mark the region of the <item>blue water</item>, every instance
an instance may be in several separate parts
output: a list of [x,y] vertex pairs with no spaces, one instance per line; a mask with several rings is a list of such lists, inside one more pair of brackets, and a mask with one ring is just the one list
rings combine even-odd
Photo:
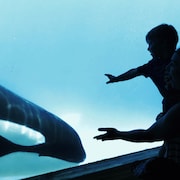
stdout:
[[[140,77],[131,81],[109,85],[104,84],[107,80],[104,74],[109,73],[117,75],[131,68],[145,63],[151,58],[147,50],[147,45],[145,41],[145,35],[152,28],[162,23],[171,24],[180,32],[179,15],[180,2],[177,0],[167,0],[161,1],[153,0],[149,1],[139,0],[134,1],[114,0],[33,0],[0,0],[0,80],[2,85],[25,98],[41,106],[62,118],[74,128],[80,136],[87,154],[86,163],[133,152],[150,147],[157,146],[157,143],[150,144],[146,143],[140,144],[135,144],[121,141],[115,142],[97,142],[92,137],[98,134],[97,128],[104,126],[112,127],[116,127],[122,130],[127,130],[138,127],[148,127],[154,120],[156,116],[161,110],[161,97],[156,89],[150,80]],[[47,157],[40,157],[36,154],[24,153],[15,153],[0,158],[0,179],[18,179],[78,165]],[[14,137],[13,142],[33,144],[44,139],[38,135],[35,135],[24,128],[21,130],[18,129],[23,127],[7,128],[7,125],[1,124],[0,135],[4,135]]]

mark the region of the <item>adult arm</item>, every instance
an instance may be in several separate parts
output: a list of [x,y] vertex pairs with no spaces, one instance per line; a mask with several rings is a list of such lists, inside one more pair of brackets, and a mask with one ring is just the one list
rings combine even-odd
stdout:
[[[107,133],[99,135],[94,137],[95,139],[104,141],[109,140],[115,140],[119,139],[133,142],[150,142],[154,141],[150,136],[150,135],[147,130],[142,129],[138,129],[129,131],[118,131],[117,129],[113,128],[101,128],[97,129],[100,131],[104,131]],[[161,140],[160,138],[159,140]]]
[[106,133],[94,137],[95,139],[104,141],[107,140],[114,140],[119,139],[134,142],[152,142],[157,141],[166,140],[174,138],[180,137],[180,119],[179,121],[180,113],[180,103],[172,107],[164,116],[154,123],[147,129],[137,129],[129,131],[118,131],[117,129],[113,128],[100,128],[97,130],[101,131],[105,131]]

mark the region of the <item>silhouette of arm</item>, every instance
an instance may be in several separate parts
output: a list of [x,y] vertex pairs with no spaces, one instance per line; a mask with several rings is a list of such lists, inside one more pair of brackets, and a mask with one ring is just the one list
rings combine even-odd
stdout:
[[114,76],[110,74],[105,74],[105,77],[106,75],[109,79],[110,80],[105,83],[107,84],[121,81],[129,80],[137,76],[142,75],[138,72],[137,68],[133,69],[132,69],[118,76]]
[[119,139],[134,142],[153,142],[157,141],[166,140],[179,137],[180,139],[180,123],[179,119],[180,115],[180,103],[179,103],[175,105],[164,115],[164,116],[154,123],[147,129],[137,129],[129,131],[118,131],[117,129],[113,128],[100,128],[97,130],[101,131],[105,131],[106,133],[94,137],[95,139],[104,141],[107,140],[114,140]]
[[[104,141],[109,140],[115,140],[119,139],[133,142],[151,142],[152,140],[153,139],[149,138],[149,135],[147,131],[143,129],[139,129],[130,131],[118,131],[117,129],[113,128],[100,128],[97,130],[102,131],[106,131],[106,133],[101,135],[100,135],[94,137],[95,139]],[[159,140],[161,140],[160,138]]]

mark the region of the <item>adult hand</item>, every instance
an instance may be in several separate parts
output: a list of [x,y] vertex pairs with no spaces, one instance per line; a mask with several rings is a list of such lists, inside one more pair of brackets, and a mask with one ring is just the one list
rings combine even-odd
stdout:
[[105,141],[106,140],[112,140],[117,139],[117,136],[119,131],[114,128],[100,128],[97,130],[102,131],[106,131],[106,133],[101,135],[95,136],[94,139]]

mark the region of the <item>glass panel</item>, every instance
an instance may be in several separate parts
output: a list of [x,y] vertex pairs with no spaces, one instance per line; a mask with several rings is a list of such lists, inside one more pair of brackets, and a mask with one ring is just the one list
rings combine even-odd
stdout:
[[[161,110],[161,102],[162,98],[154,85],[150,80],[143,77],[139,77],[127,82],[112,84],[106,84],[107,78],[103,75],[107,73],[118,75],[130,69],[144,64],[151,59],[145,39],[146,34],[149,30],[158,25],[164,23],[172,24],[178,31],[180,30],[179,17],[180,0],[166,0],[162,1],[152,0],[138,0],[134,1],[120,0],[8,0],[0,0],[0,77],[1,85],[10,90],[21,97],[30,101],[59,117],[75,129],[81,139],[84,148],[86,152],[86,160],[80,163],[73,163],[55,158],[44,156],[39,157],[37,153],[17,152],[0,157],[0,173],[1,179],[7,179],[22,178],[44,173],[121,155],[157,146],[162,143],[145,143],[139,144],[122,141],[104,142],[97,141],[92,138],[100,133],[96,130],[100,127],[115,127],[122,130],[128,130],[136,128],[145,128],[155,121],[156,116]],[[25,142],[29,145],[39,142],[39,138],[44,142],[43,136],[38,135],[22,126],[18,125],[7,124],[3,122],[0,129],[0,135],[8,138],[13,137],[13,142],[21,144]]]

